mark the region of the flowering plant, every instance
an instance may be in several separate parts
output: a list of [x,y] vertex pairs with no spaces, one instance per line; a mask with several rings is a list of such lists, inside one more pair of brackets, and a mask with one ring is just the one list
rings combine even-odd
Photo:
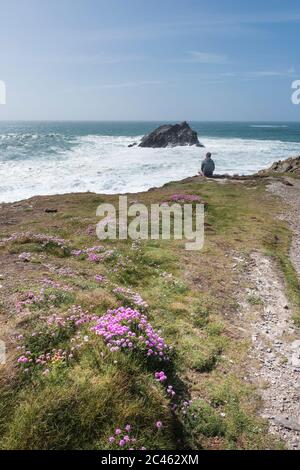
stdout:
[[96,325],[91,329],[98,335],[102,336],[112,352],[125,349],[131,351],[137,350],[147,357],[153,356],[162,360],[168,360],[168,354],[170,349],[165,343],[164,339],[153,329],[146,316],[137,311],[130,308],[121,307],[114,310],[109,310],[106,315],[100,318]]
[[142,298],[140,294],[131,290],[131,289],[119,286],[115,288],[114,287],[113,291],[117,296],[120,300],[127,301],[131,304],[140,308],[141,309],[147,309],[148,305]]
[[198,203],[202,202],[201,198],[200,197],[196,195],[184,194],[175,194],[171,196],[170,196],[168,200],[168,202],[177,202],[182,203],[187,202],[185,203],[200,202]]

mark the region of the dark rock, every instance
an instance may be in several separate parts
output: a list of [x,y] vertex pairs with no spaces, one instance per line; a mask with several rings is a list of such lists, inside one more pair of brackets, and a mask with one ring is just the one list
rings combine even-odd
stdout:
[[45,213],[57,213],[58,212],[57,209],[46,208],[45,211]]
[[294,186],[292,182],[291,184],[291,182],[284,179],[283,178],[282,182],[284,185],[292,187]]
[[137,145],[137,142],[135,142],[133,143],[128,145],[129,148],[133,147]]
[[[289,158],[285,160],[281,161],[281,160],[276,162],[272,164],[270,168],[258,172],[258,175],[264,175],[274,173],[279,173],[292,174],[300,176],[300,155],[299,157],[293,158]],[[291,184],[293,183],[289,183],[289,185]]]
[[181,146],[190,146],[194,145],[200,147],[204,147],[198,140],[197,132],[193,131],[190,127],[187,122],[181,122],[183,123],[172,125],[163,125],[159,127],[152,132],[148,135],[144,136],[139,145],[139,147],[164,148],[170,146],[170,147]]

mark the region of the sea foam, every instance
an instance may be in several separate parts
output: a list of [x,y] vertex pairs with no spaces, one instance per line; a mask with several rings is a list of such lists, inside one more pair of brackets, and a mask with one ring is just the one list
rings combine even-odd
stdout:
[[277,140],[260,140],[233,138],[217,138],[201,136],[201,142],[205,145],[205,149],[194,147],[182,147],[157,149],[133,147],[128,149],[129,144],[140,139],[142,137],[88,135],[75,137],[69,137],[61,134],[39,135],[31,134],[0,136],[1,142],[5,142],[5,148],[0,159],[0,202],[11,202],[37,195],[58,194],[89,191],[108,194],[144,191],[152,187],[197,174],[202,159],[207,151],[212,152],[216,165],[216,173],[243,174],[250,174],[270,165],[273,161],[300,154],[300,143],[284,142]]

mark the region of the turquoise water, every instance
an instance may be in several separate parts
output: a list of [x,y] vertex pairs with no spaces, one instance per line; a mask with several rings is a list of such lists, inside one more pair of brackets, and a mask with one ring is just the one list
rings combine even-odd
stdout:
[[276,160],[293,156],[300,155],[300,123],[284,123],[190,122],[191,126],[197,131],[201,142],[205,145],[205,149],[183,147],[163,149],[154,149],[128,148],[128,144],[137,141],[163,122],[0,122],[0,201],[7,202],[14,201],[41,194],[54,194],[78,191],[91,191],[108,193],[140,191],[197,173],[201,160],[207,150],[214,154],[218,173],[231,173],[248,174],[263,168]]

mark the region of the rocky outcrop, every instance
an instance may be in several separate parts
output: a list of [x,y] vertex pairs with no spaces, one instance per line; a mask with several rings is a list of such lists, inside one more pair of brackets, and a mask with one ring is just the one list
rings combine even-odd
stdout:
[[187,122],[181,122],[183,123],[172,125],[163,125],[159,127],[152,132],[148,135],[144,136],[139,145],[141,147],[162,148],[170,146],[170,147],[181,146],[193,146],[204,147],[198,140],[197,132],[192,130]]
[[299,176],[300,176],[300,155],[299,157],[293,158],[289,158],[285,160],[274,162],[270,168],[263,170],[262,170],[257,174],[262,175],[273,173],[280,173],[293,174]]

